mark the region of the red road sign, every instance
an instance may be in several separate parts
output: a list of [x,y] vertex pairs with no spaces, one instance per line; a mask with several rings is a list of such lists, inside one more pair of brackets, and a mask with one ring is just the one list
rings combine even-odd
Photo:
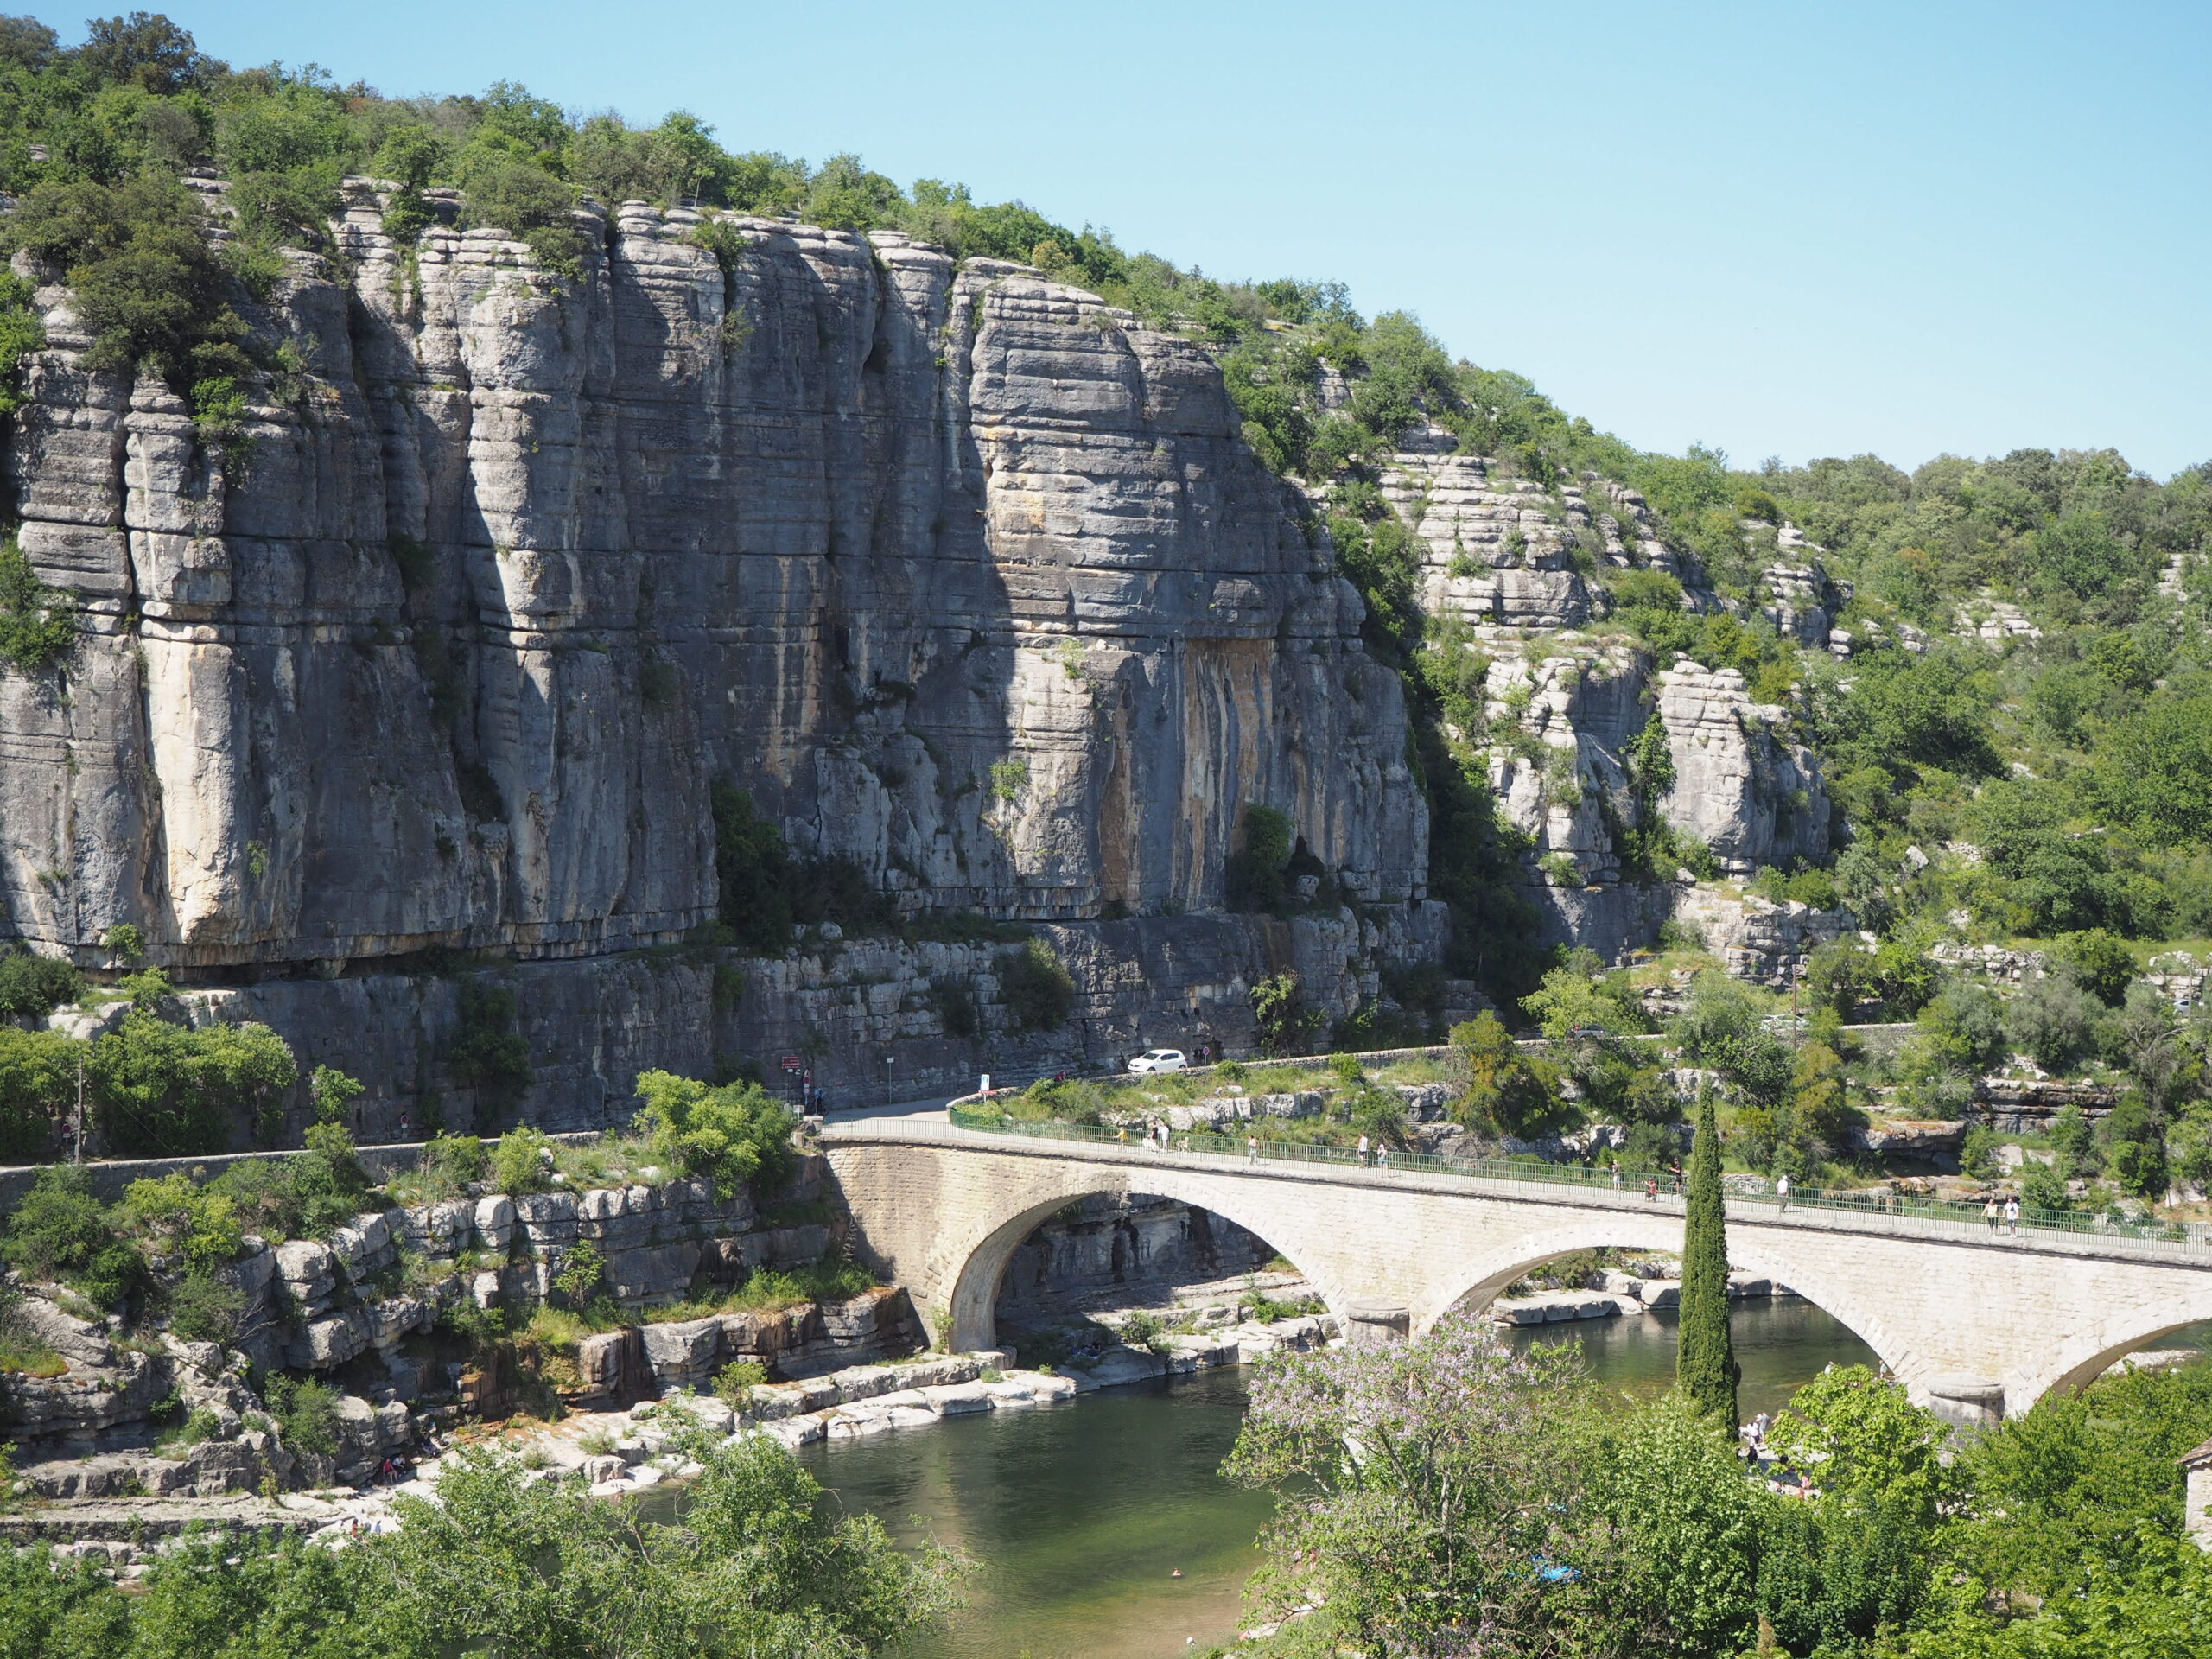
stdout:
[[785,1072],[796,1074],[804,1070],[802,1057],[796,1055],[786,1055],[782,1058],[781,1067]]

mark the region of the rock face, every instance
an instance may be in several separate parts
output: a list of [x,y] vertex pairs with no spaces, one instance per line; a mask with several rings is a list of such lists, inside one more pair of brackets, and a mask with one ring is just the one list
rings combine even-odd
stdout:
[[1416,537],[1424,555],[1418,588],[1422,608],[1433,615],[1453,615],[1478,632],[1577,627],[1600,613],[1603,601],[1584,574],[1597,563],[1652,569],[1681,580],[1696,609],[1712,607],[1701,572],[1660,540],[1643,496],[1592,475],[1548,490],[1489,458],[1439,452],[1457,441],[1432,428],[1428,433],[1410,435],[1408,451],[1395,455],[1384,474],[1383,493]]
[[1796,900],[1771,901],[1752,893],[1704,886],[1684,892],[1676,901],[1675,919],[1697,930],[1706,947],[1719,956],[1733,976],[1781,990],[1796,982],[1811,951],[1853,930],[1853,920],[1848,910],[1821,910]]
[[[1722,872],[1737,874],[1825,857],[1830,840],[1830,810],[1817,762],[1795,739],[1785,711],[1751,702],[1738,670],[1707,671],[1686,661],[1655,673],[1640,651],[1568,631],[1530,639],[1517,654],[1489,660],[1484,680],[1489,777],[1504,817],[1530,841],[1535,897],[1556,940],[1590,946],[1609,958],[1649,938],[1660,923],[1685,906],[1671,880],[1635,884],[1620,855],[1621,832],[1637,811],[1626,760],[1629,748],[1655,716],[1664,729],[1675,781],[1656,805],[1670,826],[1706,843]],[[1765,975],[1773,964],[1745,961]]]
[[1081,1305],[1101,1295],[1147,1285],[1220,1278],[1258,1269],[1274,1255],[1274,1247],[1225,1217],[1170,1200],[1139,1196],[1125,1200],[1101,1196],[1078,1201],[1043,1224],[1014,1254],[1002,1281],[998,1306],[1007,1318],[1035,1317]]
[[[1656,716],[1664,729],[1675,779],[1656,808],[1672,828],[1704,843],[1726,875],[1826,857],[1830,843],[1829,805],[1816,762],[1795,738],[1785,710],[1753,702],[1739,671],[1679,660],[1669,667],[1603,624],[1610,601],[1597,577],[1605,569],[1649,571],[1673,577],[1693,613],[1748,608],[1716,594],[1695,559],[1668,546],[1640,493],[1592,474],[1546,486],[1493,459],[1452,454],[1449,433],[1414,434],[1383,472],[1383,492],[1416,537],[1416,594],[1424,612],[1447,623],[1434,648],[1465,654],[1482,676],[1481,731],[1458,734],[1486,757],[1490,785],[1508,822],[1529,839],[1528,890],[1550,942],[1590,946],[1609,959],[1650,940],[1677,906],[1672,871],[1624,868],[1621,832],[1635,818],[1628,749]],[[1747,547],[1770,540],[1775,556],[1751,601],[1785,637],[1824,646],[1841,596],[1796,529],[1746,521]]]
[[[552,1297],[554,1276],[586,1245],[604,1262],[603,1291],[632,1310],[635,1322],[543,1357],[544,1379],[569,1400],[602,1404],[678,1385],[705,1389],[730,1360],[755,1359],[772,1376],[797,1376],[894,1357],[922,1346],[926,1338],[904,1290],[880,1286],[841,1300],[656,1323],[643,1311],[693,1294],[715,1294],[760,1268],[786,1269],[821,1262],[834,1249],[833,1227],[818,1220],[779,1224],[777,1212],[827,1213],[824,1162],[810,1153],[762,1209],[749,1191],[724,1198],[704,1179],[508,1197],[494,1195],[360,1214],[323,1240],[247,1241],[247,1254],[218,1273],[242,1298],[228,1346],[161,1337],[152,1344],[114,1342],[105,1325],[72,1317],[39,1294],[21,1298],[18,1316],[62,1364],[55,1376],[0,1378],[0,1433],[22,1445],[34,1488],[46,1497],[84,1500],[142,1491],[156,1496],[258,1491],[266,1478],[280,1486],[365,1481],[384,1457],[413,1444],[418,1408],[433,1398],[471,1400],[471,1381],[417,1338],[448,1309],[502,1306],[522,1317]],[[280,1368],[340,1383],[330,1452],[289,1449],[270,1430],[266,1377]],[[194,1445],[153,1449],[156,1427],[183,1409],[206,1428]],[[472,1390],[476,1403],[495,1403],[512,1394],[494,1367]]]
[[[699,216],[634,204],[578,217],[589,243],[575,280],[552,276],[499,232],[430,227],[411,251],[383,235],[377,190],[350,181],[337,264],[300,255],[248,321],[296,365],[255,387],[242,463],[207,442],[167,387],[83,369],[85,335],[54,271],[31,270],[48,329],[5,458],[23,550],[41,578],[79,595],[84,639],[60,672],[0,681],[0,932],[93,965],[106,928],[130,922],[173,970],[235,969],[256,983],[246,1003],[287,1033],[329,1033],[359,1067],[443,1014],[372,971],[380,960],[454,945],[582,975],[537,974],[528,997],[549,1027],[612,993],[650,1056],[711,1058],[710,997],[607,970],[615,954],[671,943],[716,914],[711,785],[728,778],[804,853],[849,857],[910,911],[953,909],[1066,924],[1216,911],[1243,804],[1277,806],[1351,903],[1421,899],[1427,834],[1396,679],[1359,647],[1360,602],[1300,530],[1294,496],[1249,454],[1213,362],[1198,348],[1018,266],[948,258],[905,238],[736,219],[741,251],[725,263],[691,239]],[[1100,948],[1120,965],[1144,961],[1142,931]]]

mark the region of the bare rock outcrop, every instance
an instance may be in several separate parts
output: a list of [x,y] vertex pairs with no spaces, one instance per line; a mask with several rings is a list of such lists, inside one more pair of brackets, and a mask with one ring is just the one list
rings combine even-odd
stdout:
[[[1360,647],[1360,601],[1300,530],[1295,495],[1254,460],[1208,354],[1024,267],[950,258],[906,238],[735,218],[721,257],[695,239],[700,215],[634,204],[580,213],[581,274],[560,276],[500,232],[434,224],[404,248],[384,233],[381,187],[353,180],[333,261],[299,254],[246,321],[285,366],[251,384],[248,416],[226,446],[159,381],[94,372],[60,273],[30,266],[48,343],[30,359],[3,462],[27,557],[80,601],[81,644],[58,673],[0,677],[0,933],[95,966],[106,929],[129,922],[172,970],[242,969],[232,1014],[262,1018],[356,1071],[440,1046],[451,998],[375,972],[389,958],[458,946],[550,969],[529,982],[545,1033],[617,1027],[620,1060],[702,1067],[728,1040],[697,988],[650,982],[621,953],[672,944],[716,915],[711,785],[733,780],[800,852],[849,858],[909,912],[958,909],[1078,927],[1116,914],[1147,923],[1219,912],[1226,859],[1247,801],[1278,807],[1349,902],[1420,902],[1426,877],[1426,807],[1409,769],[1399,683]],[[542,1102],[585,1118],[628,1077],[546,1077]],[[467,1090],[431,1075],[395,1078],[373,1104]],[[1172,983],[1125,1020],[1189,1001]]]

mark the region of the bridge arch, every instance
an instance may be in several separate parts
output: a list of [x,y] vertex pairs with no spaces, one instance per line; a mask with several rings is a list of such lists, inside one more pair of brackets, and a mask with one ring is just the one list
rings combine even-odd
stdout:
[[[1413,1173],[1302,1165],[986,1135],[943,1123],[833,1125],[822,1138],[861,1258],[887,1280],[905,1286],[935,1334],[966,1349],[995,1345],[995,1300],[1012,1253],[1039,1222],[1073,1198],[1153,1193],[1224,1217],[1268,1242],[1301,1272],[1334,1315],[1371,1337],[1388,1328],[1425,1332],[1454,1302],[1492,1293],[1542,1261],[1605,1244],[1680,1250],[1680,1200]],[[2018,1414],[2054,1386],[2079,1386],[2129,1349],[2183,1325],[2212,1319],[2212,1258],[2094,1237],[2004,1236],[1914,1217],[1731,1205],[1731,1260],[1785,1284],[1851,1329],[1919,1399],[1983,1399],[2001,1387],[2003,1409]]]
[[[1462,1304],[1481,1306],[1527,1272],[1560,1257],[1608,1246],[1680,1253],[1683,1244],[1681,1216],[1617,1210],[1568,1215],[1488,1250],[1445,1280],[1439,1298],[1415,1312],[1414,1330],[1424,1333],[1449,1309]],[[1790,1251],[1789,1233],[1736,1224],[1728,1229],[1728,1254],[1733,1265],[1788,1287],[1853,1331],[1894,1374],[1904,1377],[1912,1365],[1912,1349],[1857,1289],[1825,1272],[1802,1251]]]
[[2212,1319],[2212,1279],[2202,1284],[2178,1287],[2171,1298],[2152,1309],[2136,1309],[2113,1315],[2065,1337],[2048,1350],[2048,1357],[2020,1377],[2007,1390],[2006,1408],[2009,1414],[2023,1414],[2046,1394],[2057,1389],[2074,1391],[2086,1386],[2126,1354],[2158,1338]]
[[1038,1227],[1069,1204],[1086,1198],[1153,1196],[1185,1204],[1227,1220],[1253,1234],[1282,1255],[1307,1281],[1332,1313],[1342,1317],[1353,1299],[1279,1215],[1260,1214],[1261,1206],[1240,1202],[1235,1185],[1175,1169],[1163,1161],[1159,1169],[1090,1169],[1087,1179],[1067,1182],[1048,1197],[1020,1202],[994,1224],[988,1219],[964,1239],[949,1241],[938,1283],[950,1287],[939,1297],[951,1347],[961,1351],[996,1347],[996,1305],[1008,1266],[1021,1244]]

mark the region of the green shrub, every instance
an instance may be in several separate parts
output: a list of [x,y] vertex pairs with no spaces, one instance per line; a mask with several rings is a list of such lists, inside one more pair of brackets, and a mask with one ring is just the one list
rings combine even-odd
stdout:
[[451,1194],[469,1185],[483,1179],[491,1158],[481,1139],[473,1135],[435,1135],[423,1147],[420,1166],[443,1193]]
[[995,964],[1001,999],[1016,1027],[1024,1031],[1055,1028],[1065,1023],[1073,1007],[1077,989],[1071,976],[1049,943],[1033,937],[1021,949],[1001,955]]
[[2060,935],[2052,944],[2051,954],[2083,986],[2108,1006],[2118,1007],[2137,970],[2134,956],[2123,939],[2106,929],[2094,928]]
[[334,1454],[338,1448],[337,1389],[315,1378],[297,1378],[280,1373],[267,1378],[262,1393],[276,1420],[283,1445],[294,1453]]
[[547,1192],[550,1188],[552,1142],[542,1132],[528,1128],[516,1128],[501,1135],[490,1150],[491,1180],[499,1192],[515,1197]]
[[86,1046],[54,1031],[28,1032],[0,1025],[0,1161],[35,1162],[50,1148],[55,1124],[65,1120],[75,1102],[78,1065]]
[[296,1066],[289,1046],[265,1026],[251,1023],[187,1029],[136,1009],[125,1014],[121,1027],[93,1043],[85,1067],[99,1123],[110,1145],[118,1151],[144,1155],[174,1155],[224,1151],[242,1116],[255,1117],[296,1080]]
[[196,198],[173,179],[146,174],[108,184],[87,179],[41,182],[23,195],[7,233],[15,245],[64,269],[78,314],[93,338],[85,360],[91,368],[129,372],[143,366],[161,375],[180,393],[210,376],[245,373],[251,366],[238,346],[245,327],[226,302],[226,273],[206,235],[207,219]]
[[760,952],[779,953],[790,945],[792,924],[791,885],[791,862],[779,829],[755,813],[750,795],[722,779],[710,787],[710,805],[715,823],[721,921],[732,929],[741,946]]
[[495,1110],[519,1103],[535,1078],[529,1046],[516,1031],[517,1000],[512,991],[478,977],[463,978],[458,988],[458,1018],[446,1046],[445,1065],[450,1077],[474,1090],[480,1103]]
[[171,1332],[182,1340],[213,1342],[226,1346],[236,1341],[246,1301],[245,1293],[204,1272],[192,1272],[169,1294],[168,1313]]
[[671,1173],[708,1175],[724,1197],[731,1196],[754,1179],[769,1185],[783,1179],[794,1160],[788,1140],[796,1121],[787,1106],[747,1079],[715,1087],[663,1071],[651,1071],[637,1077],[636,1090],[645,1104],[634,1119],[638,1131],[647,1137],[654,1155]]
[[2074,1205],[2068,1193],[2064,1177],[2056,1169],[2037,1160],[2031,1160],[2023,1169],[2019,1186],[2019,1200],[2025,1210],[2063,1212],[2072,1210]]
[[595,1243],[585,1239],[568,1250],[558,1271],[552,1275],[551,1285],[572,1307],[581,1307],[590,1302],[599,1291],[603,1281],[606,1266],[605,1257]]
[[765,1368],[759,1361],[740,1360],[725,1364],[714,1379],[714,1393],[734,1411],[746,1411],[751,1405],[754,1389],[765,1384],[767,1379]]
[[1158,1316],[1147,1311],[1139,1310],[1125,1315],[1118,1328],[1119,1339],[1126,1345],[1154,1353],[1166,1351],[1166,1323]]
[[1238,825],[1239,849],[1230,855],[1225,873],[1229,908],[1243,912],[1268,912],[1279,908],[1287,898],[1287,883],[1294,844],[1292,819],[1281,810],[1255,803],[1246,803]]
[[19,374],[23,357],[45,346],[43,325],[35,309],[35,290],[30,283],[10,271],[0,270],[0,418],[11,415],[22,406]]
[[70,594],[41,584],[11,533],[0,542],[0,660],[25,676],[38,675],[68,655],[78,639],[75,601]]
[[144,953],[143,934],[138,927],[130,924],[119,924],[107,928],[101,943],[111,957],[127,964],[140,960]]
[[544,268],[569,277],[580,276],[584,239],[568,219],[576,200],[574,188],[531,161],[479,143],[464,152],[454,169],[464,188],[467,218],[472,225],[498,227],[529,245]]
[[80,1166],[56,1166],[41,1170],[30,1190],[8,1218],[4,1234],[0,1234],[0,1257],[29,1279],[62,1281],[102,1308],[111,1307],[143,1281],[145,1268],[137,1250],[119,1236],[114,1218],[92,1192],[89,1176]]
[[331,1066],[320,1065],[314,1069],[309,1084],[309,1096],[318,1121],[327,1123],[342,1122],[347,1105],[364,1092],[364,1085],[346,1074]]
[[235,1261],[243,1247],[245,1230],[234,1198],[212,1187],[201,1185],[188,1174],[177,1173],[156,1179],[139,1179],[130,1184],[114,1212],[122,1225],[151,1240],[163,1254],[181,1254],[194,1269],[209,1270]]
[[1304,1002],[1297,974],[1287,970],[1256,981],[1249,995],[1255,1018],[1259,1047],[1263,1053],[1272,1056],[1296,1053],[1308,1046],[1324,1015]]
[[159,966],[149,966],[138,971],[121,976],[116,987],[134,1007],[143,1012],[154,1013],[175,995],[174,988],[166,973]]
[[1454,1116],[1470,1126],[1492,1128],[1515,1136],[1534,1135],[1565,1119],[1569,1111],[1559,1091],[1560,1072],[1547,1060],[1522,1053],[1503,1023],[1490,1010],[1483,1010],[1474,1020],[1454,1027],[1450,1033],[1454,1071],[1465,1080],[1465,1092],[1454,1109]]
[[941,975],[931,977],[929,995],[944,1033],[948,1037],[966,1038],[976,1035],[980,1027],[978,1007],[971,986],[963,979]]
[[317,1123],[306,1130],[304,1151],[288,1158],[252,1160],[232,1165],[207,1185],[208,1192],[229,1198],[246,1230],[271,1240],[323,1236],[359,1211],[369,1196],[369,1183],[355,1156],[353,1140],[341,1125]]

